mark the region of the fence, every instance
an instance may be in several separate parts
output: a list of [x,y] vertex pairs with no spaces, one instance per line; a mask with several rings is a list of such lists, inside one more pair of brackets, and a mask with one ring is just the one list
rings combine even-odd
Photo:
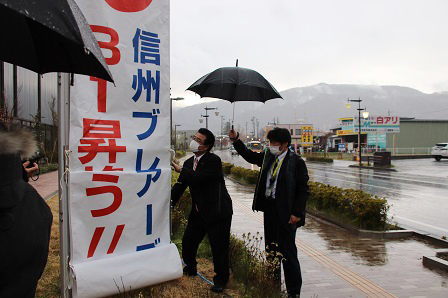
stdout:
[[[431,155],[431,147],[413,147],[409,148],[385,148],[378,151],[387,151],[391,152],[392,155]],[[364,153],[364,148],[363,151]]]

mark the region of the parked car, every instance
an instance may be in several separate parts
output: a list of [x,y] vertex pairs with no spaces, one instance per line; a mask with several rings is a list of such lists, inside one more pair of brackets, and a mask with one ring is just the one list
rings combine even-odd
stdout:
[[229,150],[230,150],[231,155],[238,155],[238,153],[233,146],[230,146]]
[[436,146],[432,147],[431,151],[431,155],[438,161],[439,161],[443,158],[448,158],[448,143],[437,143]]

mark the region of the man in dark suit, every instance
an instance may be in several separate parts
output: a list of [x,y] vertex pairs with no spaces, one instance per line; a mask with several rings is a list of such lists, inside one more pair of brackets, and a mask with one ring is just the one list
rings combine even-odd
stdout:
[[208,130],[201,127],[190,142],[190,149],[195,155],[185,161],[182,167],[173,162],[174,170],[180,174],[178,180],[171,190],[172,207],[176,204],[187,187],[189,187],[192,199],[192,208],[188,219],[188,223],[182,241],[182,256],[185,263],[184,274],[191,276],[197,275],[197,266],[196,255],[198,246],[207,233],[213,257],[215,275],[214,284],[210,289],[215,292],[221,292],[229,280],[229,246],[231,221],[233,212],[231,199],[227,191],[223,176],[221,159],[216,155],[210,152],[215,142],[215,136]]
[[[247,149],[243,142],[237,139],[239,135],[232,129],[229,134],[231,140],[236,151],[248,162],[257,165],[261,168],[256,186],[252,210],[264,211],[264,230],[266,249],[269,255],[275,255],[281,253],[287,291],[289,297],[299,297],[302,284],[301,270],[297,255],[297,248],[295,243],[296,229],[305,224],[306,204],[309,194],[308,182],[309,178],[306,166],[301,157],[288,149],[291,142],[291,136],[288,129],[280,128],[275,128],[266,135],[270,142],[269,149],[259,153]],[[278,286],[280,286],[280,261],[274,273]]]

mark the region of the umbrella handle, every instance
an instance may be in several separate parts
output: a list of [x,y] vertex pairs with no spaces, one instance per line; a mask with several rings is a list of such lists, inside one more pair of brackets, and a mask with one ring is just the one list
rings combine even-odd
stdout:
[[233,105],[233,111],[232,126],[232,130],[233,128],[234,121],[235,109],[235,105],[236,105],[234,100]]

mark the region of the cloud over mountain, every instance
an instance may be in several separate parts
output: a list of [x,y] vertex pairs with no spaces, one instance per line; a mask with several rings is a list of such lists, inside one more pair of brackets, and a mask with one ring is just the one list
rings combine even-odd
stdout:
[[[253,131],[251,117],[258,118],[260,128],[279,118],[280,123],[291,123],[304,122],[312,124],[318,128],[327,130],[337,125],[339,118],[354,116],[357,112],[358,103],[353,103],[349,111],[345,106],[347,99],[362,99],[361,107],[366,108],[373,115],[397,115],[401,117],[413,117],[421,119],[448,119],[448,92],[426,94],[412,88],[397,86],[389,86],[334,84],[321,83],[311,86],[293,88],[280,92],[284,99],[273,99],[265,103],[247,102],[237,102],[235,108],[235,127],[239,127],[240,131],[245,131],[247,121],[248,131]],[[220,132],[221,115],[227,120],[232,119],[232,104],[224,100],[204,99],[204,103],[173,110],[173,123],[183,125],[178,129],[196,129],[201,126],[205,126],[205,121],[201,125],[198,120],[201,115],[205,115],[205,107],[217,107],[220,112],[219,117],[215,116],[214,111],[209,111],[209,127],[215,134]]]

